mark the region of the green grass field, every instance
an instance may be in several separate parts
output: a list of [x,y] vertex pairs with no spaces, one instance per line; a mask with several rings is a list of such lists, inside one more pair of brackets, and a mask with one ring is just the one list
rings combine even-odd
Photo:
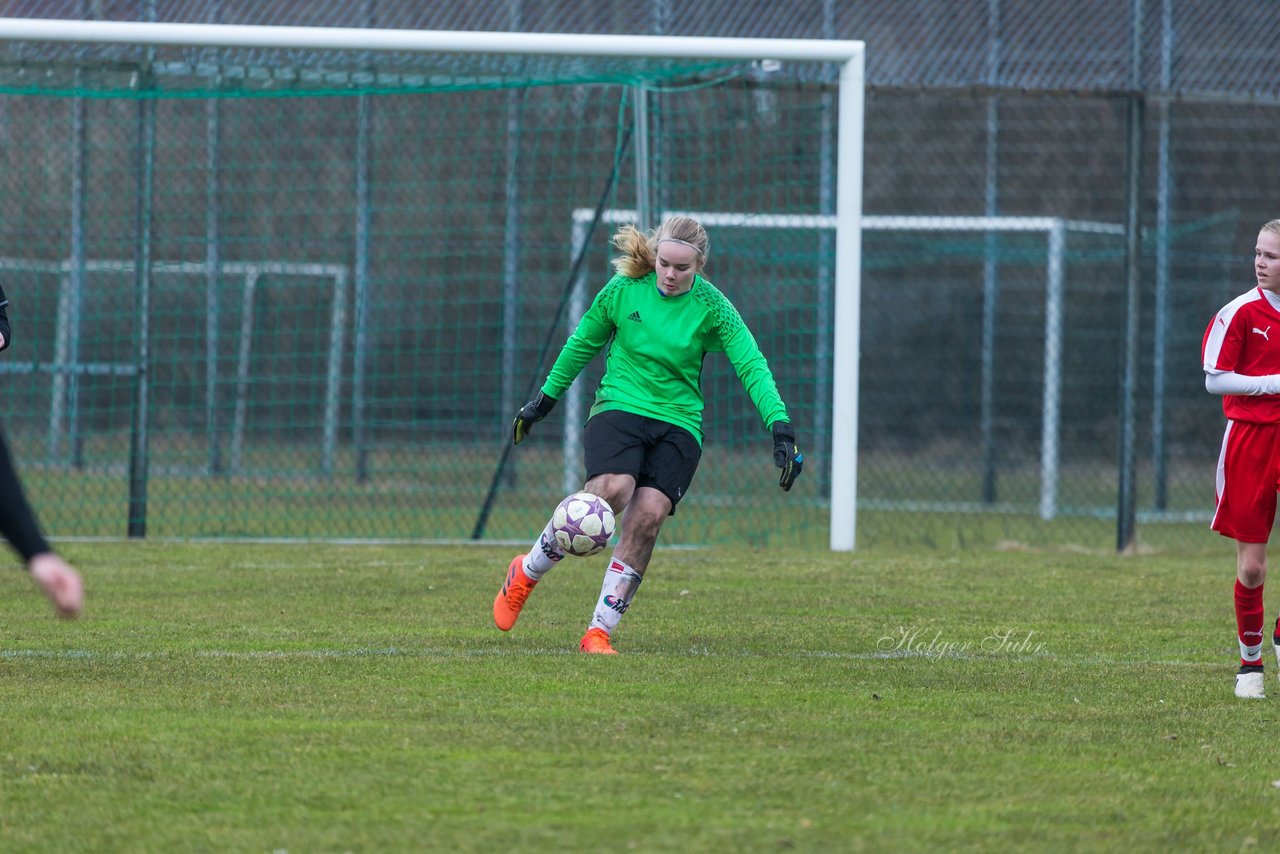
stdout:
[[567,562],[548,575],[509,636],[491,627],[490,602],[512,551],[494,548],[318,545],[65,543],[64,550],[86,575],[89,599],[85,620],[60,623],[20,571],[0,575],[0,851],[581,851],[599,849],[691,851],[1074,850],[1265,850],[1280,845],[1280,765],[1269,736],[1280,715],[1280,684],[1269,666],[1270,699],[1244,703],[1231,696],[1235,651],[1230,544],[1205,531],[1203,549],[1124,556],[1066,548],[910,552],[662,551],[616,637],[621,657],[585,657],[574,652],[598,591],[603,558]]

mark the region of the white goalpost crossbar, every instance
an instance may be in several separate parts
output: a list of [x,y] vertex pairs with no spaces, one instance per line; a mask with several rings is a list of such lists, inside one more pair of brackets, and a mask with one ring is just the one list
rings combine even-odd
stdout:
[[[0,17],[0,40],[72,43],[103,43],[157,46],[214,47],[364,52],[377,51],[452,54],[511,54],[548,56],[838,63],[835,214],[833,218],[836,240],[834,324],[843,333],[837,336],[832,414],[840,432],[832,447],[832,471],[855,471],[857,447],[857,386],[865,86],[865,42],[850,40],[723,38],[705,37],[552,34],[360,28],[330,28],[58,20]],[[832,478],[832,516],[847,521],[831,529],[832,550],[853,550],[856,485],[853,477]]]
[[[1041,428],[1039,517],[1047,521],[1056,518],[1060,463],[1059,450],[1061,417],[1062,311],[1065,275],[1064,257],[1068,232],[1123,235],[1123,225],[1049,217],[983,216],[917,216],[862,215],[861,231],[998,232],[1045,233],[1046,241],[1044,348]],[[842,327],[837,307],[833,345],[831,442],[833,451],[830,469],[832,497],[830,515],[831,549],[852,548],[857,506],[837,500],[838,484],[857,482],[857,454],[837,454],[842,443],[848,442],[850,425],[842,424],[835,408],[845,397],[853,400],[844,404],[856,414],[858,403],[856,351],[839,345],[843,338],[859,339],[859,329]],[[717,211],[666,211],[663,216],[680,215],[695,218],[705,226],[756,229],[829,230],[839,228],[839,217],[828,215],[750,213]],[[565,397],[564,488],[569,492],[577,488],[584,404],[580,383],[575,382]],[[596,214],[592,208],[579,208],[573,212],[571,257],[576,257],[587,237],[587,228]],[[580,273],[569,302],[569,326],[573,329],[587,307],[587,277]],[[609,209],[602,212],[601,221],[609,224],[636,223],[637,210]],[[834,298],[839,306],[842,286],[837,278]],[[850,387],[840,387],[852,378]],[[851,427],[856,442],[856,424]]]

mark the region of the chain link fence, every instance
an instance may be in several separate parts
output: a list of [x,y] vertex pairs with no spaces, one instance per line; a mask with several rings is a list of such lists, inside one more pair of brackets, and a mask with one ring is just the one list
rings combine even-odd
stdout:
[[[141,497],[149,536],[469,537],[512,407],[535,378],[541,340],[564,340],[555,315],[570,264],[574,210],[634,207],[639,187],[621,135],[630,84],[648,89],[656,207],[768,214],[831,212],[832,67],[556,64],[391,55],[13,44],[0,55],[0,124],[5,162],[0,256],[16,342],[0,359],[13,390],[5,424],[50,533],[119,536],[137,528]],[[858,543],[868,545],[1072,544],[1113,548],[1124,511],[1125,429],[1131,430],[1138,543],[1178,549],[1206,541],[1222,415],[1198,367],[1201,333],[1216,308],[1252,284],[1249,267],[1257,226],[1277,215],[1280,105],[1280,24],[1257,2],[704,3],[407,3],[18,2],[5,13],[15,17],[275,25],[865,39],[867,56]],[[709,448],[688,506],[663,536],[676,543],[825,544],[830,421],[829,274],[834,247],[820,232],[713,230],[713,279],[736,301],[770,359],[794,416],[815,447],[798,497],[769,492],[768,442],[727,365],[708,362]],[[527,539],[565,479],[557,412],[503,479],[488,536]],[[1125,384],[1130,310],[1125,228],[1130,217],[1128,128],[1136,98],[1141,104],[1136,381]],[[140,427],[150,449],[144,497],[128,488]],[[584,254],[593,288],[608,274],[603,226]],[[138,365],[148,365],[148,394],[137,396]],[[516,275],[524,285],[513,303],[502,285]],[[140,258],[151,276],[142,305]]]

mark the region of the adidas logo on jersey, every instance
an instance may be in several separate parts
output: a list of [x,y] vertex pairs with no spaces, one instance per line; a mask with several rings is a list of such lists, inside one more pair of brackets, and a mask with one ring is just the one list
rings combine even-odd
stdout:
[[642,321],[638,310],[632,312],[626,319],[637,322],[642,322]]

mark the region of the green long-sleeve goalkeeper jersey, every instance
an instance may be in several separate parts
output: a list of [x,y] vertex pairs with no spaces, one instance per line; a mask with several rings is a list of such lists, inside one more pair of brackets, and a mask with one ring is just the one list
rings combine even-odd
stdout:
[[590,415],[609,410],[621,410],[666,421],[688,429],[701,444],[704,401],[700,383],[703,363],[708,352],[725,352],[766,427],[777,421],[790,421],[763,353],[733,304],[709,281],[697,274],[690,291],[674,297],[664,296],[656,285],[656,272],[637,279],[616,274],[598,294],[558,356],[542,388],[543,393],[559,399],[593,356],[609,343],[605,370]]

